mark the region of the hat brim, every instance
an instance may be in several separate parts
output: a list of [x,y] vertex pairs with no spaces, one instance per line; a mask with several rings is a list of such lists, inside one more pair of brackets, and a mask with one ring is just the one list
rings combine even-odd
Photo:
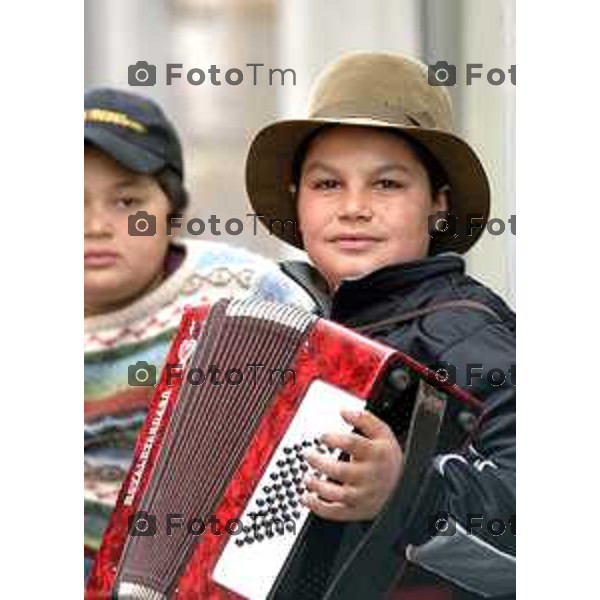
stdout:
[[111,131],[101,126],[89,124],[85,124],[84,140],[105,153],[126,168],[134,172],[142,174],[153,174],[163,169],[167,164],[165,159],[149,151],[138,145],[133,144]]
[[[284,241],[303,250],[301,238],[295,226],[283,226],[279,224],[291,221],[296,224],[296,211],[294,194],[290,190],[292,183],[292,167],[298,148],[307,137],[321,127],[334,124],[361,127],[374,127],[386,130],[400,131],[419,142],[428,149],[443,167],[449,179],[451,204],[450,212],[456,219],[456,229],[435,237],[435,253],[451,251],[463,254],[477,242],[489,217],[490,205],[490,194],[489,183],[481,162],[468,144],[457,136],[440,130],[398,125],[366,118],[340,119],[312,119],[279,121],[264,128],[256,135],[250,146],[246,164],[246,186],[250,202],[256,214],[265,217],[260,220],[275,235]],[[278,222],[277,227],[273,226],[273,221]]]

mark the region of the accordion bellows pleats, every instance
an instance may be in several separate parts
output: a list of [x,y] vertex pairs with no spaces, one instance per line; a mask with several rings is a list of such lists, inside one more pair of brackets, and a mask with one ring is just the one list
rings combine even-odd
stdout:
[[[335,534],[297,502],[303,491],[302,476],[309,470],[302,454],[309,447],[326,452],[317,438],[330,429],[349,430],[339,414],[340,408],[370,408],[388,422],[404,445],[412,417],[419,377],[433,381],[431,373],[401,353],[297,308],[253,300],[221,302],[187,310],[170,351],[126,479],[87,586],[86,598],[148,599],[320,598],[331,583],[351,544],[340,542],[327,549],[328,540],[340,540],[347,534],[342,523]],[[316,542],[326,555],[315,574],[306,553]],[[440,391],[440,398],[449,392],[465,403],[474,400],[455,389]],[[209,517],[220,526],[220,534],[205,525]],[[395,386],[389,387],[388,374],[395,369]]]

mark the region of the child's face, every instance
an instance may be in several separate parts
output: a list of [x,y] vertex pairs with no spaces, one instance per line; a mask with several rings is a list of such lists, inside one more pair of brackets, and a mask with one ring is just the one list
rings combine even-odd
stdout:
[[[169,241],[165,231],[170,202],[153,177],[134,173],[126,169],[102,152],[86,147],[85,152],[84,197],[84,260],[85,306],[86,316],[100,314],[124,307],[151,289],[162,277],[165,257]],[[156,234],[152,236],[131,236],[128,232],[128,217],[141,210],[156,216]]]
[[418,259],[427,255],[429,243],[428,217],[438,211],[447,209],[447,200],[444,192],[439,193],[433,200],[426,168],[417,158],[409,144],[391,133],[371,128],[341,126],[325,131],[316,137],[305,156],[298,191],[298,218],[304,246],[314,264],[335,289],[342,279],[360,277],[384,266]]

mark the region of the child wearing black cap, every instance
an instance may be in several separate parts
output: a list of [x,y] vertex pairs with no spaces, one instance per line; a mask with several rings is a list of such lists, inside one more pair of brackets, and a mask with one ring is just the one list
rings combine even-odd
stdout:
[[165,224],[170,215],[184,212],[188,199],[184,184],[184,167],[180,143],[175,129],[157,104],[139,95],[111,89],[97,89],[86,93],[84,110],[85,204],[85,276],[85,540],[88,557],[93,555],[128,467],[134,442],[143,419],[156,374],[160,369],[185,305],[252,293],[274,301],[291,302],[311,308],[309,297],[272,263],[252,253],[216,242],[183,240],[167,236]]

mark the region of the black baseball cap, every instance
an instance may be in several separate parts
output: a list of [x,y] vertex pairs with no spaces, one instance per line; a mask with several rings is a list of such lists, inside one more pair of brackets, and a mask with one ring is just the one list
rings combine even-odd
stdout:
[[162,110],[153,100],[137,94],[109,88],[98,88],[86,92],[84,98],[84,118],[85,142],[93,145],[130,170],[137,173],[153,175],[166,168],[172,168],[183,180],[183,161],[181,145],[175,129]]

